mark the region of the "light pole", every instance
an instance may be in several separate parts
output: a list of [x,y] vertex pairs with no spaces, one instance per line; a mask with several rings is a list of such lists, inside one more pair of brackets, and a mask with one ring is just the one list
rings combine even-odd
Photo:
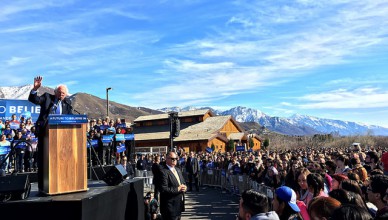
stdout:
[[108,91],[112,89],[113,88],[109,87],[107,88],[106,89],[106,112],[107,118],[109,115],[109,100]]

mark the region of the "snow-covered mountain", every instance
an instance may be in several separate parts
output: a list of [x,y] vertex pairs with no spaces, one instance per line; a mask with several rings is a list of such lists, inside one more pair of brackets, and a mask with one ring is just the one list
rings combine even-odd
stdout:
[[[291,135],[310,135],[320,133],[325,134],[329,133],[341,135],[361,135],[368,134],[388,136],[388,128],[372,125],[368,125],[360,123],[337,120],[320,118],[309,116],[296,114],[288,118],[270,116],[258,110],[240,106],[224,111],[212,111],[219,115],[231,115],[239,122],[256,122],[270,130],[284,134]],[[179,112],[180,111],[188,109],[175,107],[174,110]],[[195,110],[195,108],[190,106],[189,110]],[[159,109],[160,111],[164,111],[163,109]],[[197,108],[198,109],[204,109],[202,108]]]
[[[0,87],[0,99],[16,99],[27,100],[31,90],[33,87],[33,85],[31,84],[29,85],[20,86],[4,87]],[[45,92],[53,93],[54,89],[48,87],[42,86],[39,90],[39,94],[41,94]]]
[[29,92],[31,91],[32,87],[32,85],[26,85],[22,86],[6,87],[0,87],[0,98],[9,99],[28,99]]

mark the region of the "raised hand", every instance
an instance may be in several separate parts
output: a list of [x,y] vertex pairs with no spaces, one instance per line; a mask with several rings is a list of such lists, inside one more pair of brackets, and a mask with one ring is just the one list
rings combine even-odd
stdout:
[[38,76],[34,78],[34,85],[33,90],[35,90],[35,91],[39,89],[41,85],[41,83],[43,79],[43,77],[39,76]]

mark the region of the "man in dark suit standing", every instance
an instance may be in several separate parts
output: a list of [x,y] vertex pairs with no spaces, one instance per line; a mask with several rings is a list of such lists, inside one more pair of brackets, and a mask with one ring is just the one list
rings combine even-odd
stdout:
[[199,163],[197,158],[196,157],[194,152],[192,151],[191,150],[190,155],[187,159],[186,166],[186,172],[188,173],[189,187],[189,192],[192,191],[193,187],[192,188],[193,180],[194,180],[195,185],[197,193],[199,190],[199,180],[198,182],[199,174]]
[[41,193],[43,189],[43,169],[44,141],[44,137],[46,134],[46,130],[47,122],[49,114],[72,114],[72,110],[71,101],[66,97],[68,94],[68,88],[64,85],[60,85],[56,87],[54,91],[54,95],[47,93],[42,94],[44,95],[38,96],[38,89],[41,87],[43,78],[40,76],[34,77],[34,84],[32,89],[28,98],[29,101],[41,107],[39,116],[36,122],[36,127],[38,135],[38,146],[37,144],[38,152],[38,188]]
[[154,161],[151,168],[153,175],[153,183],[155,188],[154,189],[154,198],[160,202],[159,197],[161,185],[161,181],[163,176],[162,170],[163,168],[161,164],[160,163],[160,156],[155,154]]
[[166,165],[163,170],[163,174],[161,187],[160,200],[160,209],[162,216],[163,220],[180,220],[181,216],[181,212],[185,210],[184,203],[184,193],[186,192],[187,188],[184,183],[184,179],[182,174],[180,170],[175,168],[178,158],[176,152],[169,152],[166,157]]

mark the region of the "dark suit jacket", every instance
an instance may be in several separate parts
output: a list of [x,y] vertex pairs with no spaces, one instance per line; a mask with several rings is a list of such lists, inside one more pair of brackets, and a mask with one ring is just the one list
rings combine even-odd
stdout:
[[162,180],[163,175],[162,171],[163,167],[161,164],[153,163],[152,166],[151,171],[152,169],[153,177],[153,183],[158,190],[160,191]]
[[[49,115],[54,105],[55,97],[56,96],[48,93],[44,93],[43,95],[39,96],[38,97],[37,93],[33,94],[30,93],[28,100],[33,103],[40,106],[41,107],[39,116],[37,122],[37,126],[41,127],[36,129],[42,129],[46,126],[47,122],[48,115]],[[71,101],[67,98],[64,99],[67,101],[63,101],[61,102],[62,108],[62,114],[72,114],[72,112]]]
[[[163,170],[163,175],[162,180],[160,196],[160,209],[163,219],[163,220],[167,219],[166,220],[170,219],[174,217],[181,216],[181,212],[185,210],[184,203],[184,193],[178,191],[179,184],[172,171],[166,166],[164,166],[162,172]],[[180,169],[176,168],[181,183],[184,185],[185,181],[181,172]]]
[[196,157],[188,157],[186,165],[186,171],[190,174],[198,175],[199,169],[199,163]]

